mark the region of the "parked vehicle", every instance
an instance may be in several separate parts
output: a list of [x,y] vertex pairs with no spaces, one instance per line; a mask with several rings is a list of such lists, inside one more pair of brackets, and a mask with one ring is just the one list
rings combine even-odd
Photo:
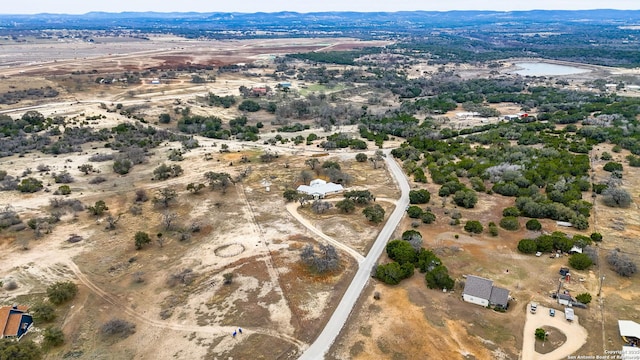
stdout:
[[535,314],[537,310],[537,303],[533,302],[530,305],[530,312],[533,314]]
[[555,309],[549,309],[549,315],[552,317],[556,316],[555,315]]

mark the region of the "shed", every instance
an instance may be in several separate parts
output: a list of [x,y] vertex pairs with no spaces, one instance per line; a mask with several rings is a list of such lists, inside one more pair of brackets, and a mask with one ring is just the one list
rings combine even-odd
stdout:
[[558,294],[557,296],[557,300],[560,305],[562,305],[569,306],[573,301],[573,299],[570,295],[566,294]]

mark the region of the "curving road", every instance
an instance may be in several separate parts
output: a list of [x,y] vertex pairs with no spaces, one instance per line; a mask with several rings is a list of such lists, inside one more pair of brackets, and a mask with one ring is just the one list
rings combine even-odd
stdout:
[[401,191],[401,196],[397,203],[396,208],[389,217],[384,227],[380,232],[374,244],[364,260],[360,262],[358,270],[347,290],[343,296],[339,304],[321,333],[311,346],[305,351],[299,359],[306,360],[323,359],[326,353],[329,349],[345,324],[354,306],[371,275],[372,269],[385,248],[387,243],[403,216],[406,208],[409,203],[409,184],[401,168],[392,157],[387,154],[386,161],[389,169]]

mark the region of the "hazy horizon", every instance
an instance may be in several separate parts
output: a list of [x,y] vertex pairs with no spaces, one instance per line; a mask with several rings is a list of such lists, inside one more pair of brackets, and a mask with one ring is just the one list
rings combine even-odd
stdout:
[[376,12],[417,11],[491,10],[498,11],[553,10],[588,10],[603,9],[626,10],[640,10],[640,1],[614,0],[606,2],[592,0],[578,1],[534,0],[527,2],[520,2],[500,0],[493,1],[489,4],[480,4],[474,0],[454,0],[446,2],[399,0],[388,2],[371,3],[371,1],[353,0],[349,2],[333,0],[328,0],[321,2],[293,2],[289,0],[279,0],[267,1],[247,0],[236,3],[214,3],[210,1],[196,0],[185,3],[173,2],[169,3],[145,0],[139,1],[133,1],[115,0],[107,2],[92,2],[73,0],[60,0],[54,2],[50,0],[34,0],[29,2],[19,3],[13,3],[0,9],[0,14],[25,15],[46,13],[79,15],[91,12],[109,12],[113,13],[128,12],[235,12],[244,13],[289,11],[302,13],[332,11]]

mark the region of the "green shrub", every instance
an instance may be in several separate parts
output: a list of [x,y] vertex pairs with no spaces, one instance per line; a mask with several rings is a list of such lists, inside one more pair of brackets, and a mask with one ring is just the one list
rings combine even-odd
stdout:
[[520,252],[527,254],[532,254],[538,251],[536,241],[531,239],[523,239],[521,240],[520,240],[517,247]]
[[573,267],[574,269],[579,270],[584,270],[590,267],[593,263],[593,262],[590,257],[586,254],[578,253],[571,255],[569,259],[569,265]]
[[466,208],[474,208],[478,200],[477,195],[474,190],[468,189],[464,189],[456,192],[453,197],[454,202],[459,206]]
[[75,297],[78,291],[77,285],[72,282],[69,281],[65,282],[57,282],[49,286],[46,291],[47,292],[47,296],[50,302],[55,305],[59,305],[70,300]]
[[46,346],[55,347],[64,344],[64,334],[60,328],[49,327],[45,329],[43,335],[44,339],[44,343]]
[[407,208],[407,213],[410,218],[419,218],[422,216],[423,212],[423,211],[420,207],[416,206],[409,206],[408,210]]
[[411,190],[409,194],[410,204],[425,204],[429,202],[430,200],[430,193],[428,190],[424,189],[419,189],[421,190]]
[[504,209],[503,210],[503,217],[516,217],[520,216],[520,210],[516,207],[508,207]]
[[621,163],[613,162],[609,162],[604,165],[603,170],[610,172],[617,171],[623,171],[623,167]]
[[500,222],[499,224],[502,228],[506,230],[515,231],[519,229],[519,223],[518,218],[511,216],[507,216],[509,217],[503,217]]
[[29,309],[29,310],[33,317],[37,322],[48,322],[54,320],[56,316],[54,307],[47,303],[37,303]]
[[447,268],[442,265],[440,265],[425,274],[425,280],[429,289],[453,289],[455,281],[449,276]]
[[531,219],[527,221],[525,226],[527,230],[536,231],[540,231],[542,228],[542,226],[540,222],[536,219]]
[[467,221],[464,227],[464,230],[468,232],[473,233],[479,234],[483,232],[484,229],[482,225],[479,221],[472,220],[468,221]]
[[391,262],[391,263],[380,265],[376,268],[375,277],[385,283],[390,285],[394,285],[398,284],[402,280],[413,274],[414,269],[413,264],[408,263],[403,266],[396,262]]
[[71,192],[71,188],[67,185],[61,185],[63,186],[59,186],[58,190],[53,194],[64,195],[69,195]]
[[139,231],[135,234],[134,239],[134,241],[136,249],[138,250],[142,249],[145,245],[151,242],[150,236],[145,232]]
[[17,189],[21,192],[26,193],[33,193],[38,191],[42,189],[43,185],[42,181],[30,177],[25,179],[24,179],[17,185]]
[[590,303],[592,299],[592,296],[588,293],[583,293],[579,294],[576,296],[576,300],[581,303],[585,304],[585,305]]
[[428,224],[435,222],[436,218],[435,214],[434,214],[430,211],[426,211],[421,215],[421,219],[423,223]]

